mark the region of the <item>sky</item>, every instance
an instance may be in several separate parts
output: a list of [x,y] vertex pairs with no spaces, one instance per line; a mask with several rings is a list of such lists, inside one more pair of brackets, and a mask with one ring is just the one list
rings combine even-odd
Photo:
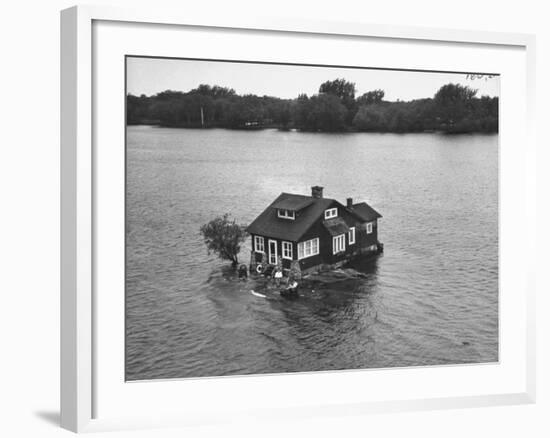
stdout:
[[420,98],[433,97],[440,87],[451,82],[469,86],[478,90],[478,96],[487,95],[493,97],[499,95],[499,76],[470,79],[466,73],[452,73],[405,71],[401,70],[385,70],[362,68],[319,67],[292,65],[244,63],[217,61],[128,57],[127,62],[127,92],[134,95],[144,94],[148,96],[167,90],[187,92],[201,84],[217,85],[235,89],[237,94],[254,94],[260,96],[266,95],[283,98],[294,98],[303,93],[310,95],[317,93],[321,83],[338,78],[343,78],[356,84],[356,96],[375,89],[385,90],[384,100],[391,101],[401,100],[406,101]]

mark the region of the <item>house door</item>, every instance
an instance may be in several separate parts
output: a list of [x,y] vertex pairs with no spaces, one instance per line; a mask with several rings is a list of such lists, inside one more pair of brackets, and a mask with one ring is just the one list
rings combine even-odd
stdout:
[[273,240],[269,240],[268,242],[269,256],[269,261],[268,259],[269,264],[275,265],[277,262],[277,241]]

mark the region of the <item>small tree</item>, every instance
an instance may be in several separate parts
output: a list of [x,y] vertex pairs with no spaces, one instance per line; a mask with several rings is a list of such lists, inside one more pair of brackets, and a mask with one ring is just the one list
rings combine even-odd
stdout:
[[380,89],[369,91],[365,93],[361,96],[356,99],[359,106],[367,105],[378,104],[382,102],[385,95],[384,91]]
[[201,227],[200,231],[207,246],[209,255],[212,252],[216,253],[222,260],[228,260],[232,262],[233,266],[237,266],[238,262],[238,255],[240,251],[240,247],[246,238],[247,234],[244,226],[237,224],[235,220],[230,218],[227,213],[220,217],[217,217]]

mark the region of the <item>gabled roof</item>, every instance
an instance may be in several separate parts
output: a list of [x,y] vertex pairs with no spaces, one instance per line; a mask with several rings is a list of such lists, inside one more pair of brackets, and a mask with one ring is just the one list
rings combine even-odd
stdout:
[[[308,196],[285,193],[281,193],[270,206],[263,211],[247,228],[247,231],[252,234],[293,241],[298,241],[303,234],[321,217],[324,215],[324,211],[337,200],[326,198],[315,198]],[[294,220],[277,218],[277,208],[287,208],[279,205],[306,205],[299,210],[299,212]]]
[[377,219],[383,216],[375,210],[366,203],[362,201],[362,203],[353,204],[352,208],[348,210],[355,214],[363,220],[367,222]]
[[[251,234],[297,242],[310,228],[317,220],[323,220],[323,224],[332,235],[340,235],[350,230],[341,217],[324,220],[324,211],[335,204],[341,209],[345,210],[356,216],[359,220],[367,222],[382,216],[366,203],[354,204],[351,209],[344,206],[336,200],[328,198],[323,198],[285,193],[281,193],[270,206],[266,209],[247,227],[247,231]],[[278,218],[277,209],[293,210],[297,212],[294,220]]]
[[289,210],[294,211],[299,211],[308,206],[312,204],[314,198],[297,195],[289,195],[278,201],[275,201],[272,205],[273,208]]

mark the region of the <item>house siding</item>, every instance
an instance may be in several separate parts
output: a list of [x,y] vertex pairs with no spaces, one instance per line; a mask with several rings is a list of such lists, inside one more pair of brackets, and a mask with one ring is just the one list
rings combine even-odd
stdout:
[[332,249],[332,243],[328,241],[329,234],[325,227],[321,224],[325,217],[322,217],[304,234],[300,240],[301,243],[315,238],[319,238],[319,254],[317,255],[301,259],[299,262],[301,270],[304,270],[326,263],[327,258]]
[[[262,261],[263,254],[256,252],[256,249],[254,245],[255,238],[256,236],[263,237],[264,239],[265,259],[266,263],[269,263],[269,240],[272,240],[276,242],[277,250],[277,256],[282,258],[283,269],[290,269],[291,261],[297,259],[297,246],[295,242],[291,242],[287,240],[277,239],[266,236],[263,236],[251,234],[251,247],[255,254],[255,263],[261,263]],[[283,241],[292,243],[292,260],[283,258],[282,247]]]
[[373,220],[375,221],[371,221],[373,225],[372,233],[368,234],[366,230],[367,222],[359,224],[361,225],[356,228],[356,240],[362,248],[377,244],[378,240],[378,231],[377,220]]
[[378,233],[377,220],[372,221],[373,225],[372,233],[367,234],[366,229],[367,222],[363,222],[359,220],[345,209],[340,207],[338,210],[338,216],[342,218],[348,227],[355,227],[356,231],[355,239],[355,243],[350,245],[349,240],[349,232],[345,236],[345,251],[337,254],[333,254],[333,237],[322,224],[324,217],[320,218],[304,235],[300,240],[300,242],[306,241],[318,237],[319,239],[319,255],[310,257],[300,260],[300,266],[302,270],[309,269],[319,265],[331,265],[345,262],[352,254],[361,252],[359,250],[378,244]]

